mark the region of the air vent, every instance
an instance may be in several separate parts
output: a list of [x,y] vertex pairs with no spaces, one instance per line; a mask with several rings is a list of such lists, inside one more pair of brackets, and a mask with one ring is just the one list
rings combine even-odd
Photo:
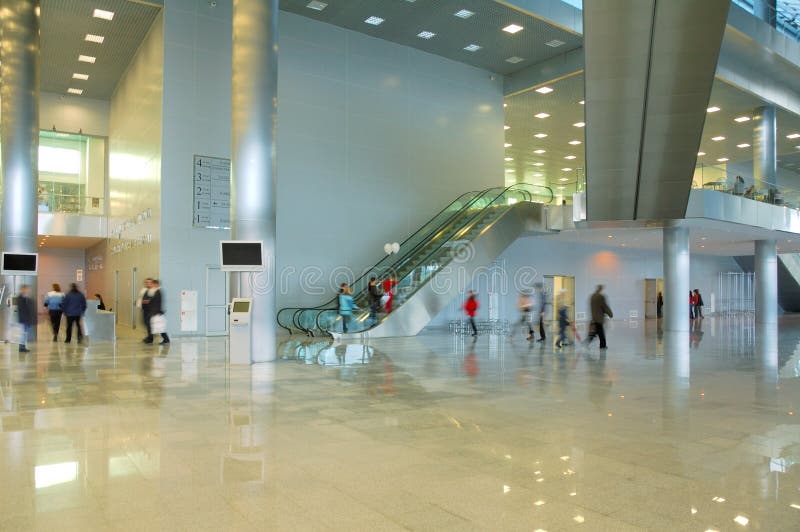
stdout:
[[566,42],[557,39],[553,39],[545,43],[546,46],[552,47],[554,48],[559,47],[567,43],[564,43]]

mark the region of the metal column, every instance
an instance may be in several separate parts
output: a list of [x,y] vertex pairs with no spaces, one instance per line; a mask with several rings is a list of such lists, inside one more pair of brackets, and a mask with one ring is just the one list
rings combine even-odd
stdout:
[[264,245],[266,271],[257,274],[247,273],[232,275],[231,283],[234,295],[253,298],[253,351],[252,358],[254,362],[275,360],[276,354],[277,334],[275,284],[276,186],[275,146],[277,119],[277,45],[278,0],[233,0],[232,106],[232,196],[231,200],[232,238],[246,240],[262,240]]
[[664,327],[666,331],[675,332],[688,332],[690,328],[689,306],[690,274],[689,228],[673,226],[663,228],[663,262],[664,284]]
[[[37,252],[37,206],[38,154],[39,128],[39,73],[40,69],[39,0],[5,0],[2,6],[1,17],[2,31],[0,99],[2,103],[2,123],[0,127],[0,143],[2,147],[2,226],[0,230],[1,247],[4,251],[21,252]],[[32,297],[37,298],[36,277],[29,276],[19,279],[15,286],[5,279],[7,294],[24,283],[30,285]],[[33,327],[30,340],[36,339],[36,332]]]
[[776,184],[776,164],[777,159],[776,144],[776,110],[774,106],[765,106],[755,109],[753,117],[754,121],[753,138],[753,174],[756,190],[764,189],[770,184]]
[[778,304],[776,240],[762,240],[755,242],[755,314],[757,323],[766,324],[777,324]]

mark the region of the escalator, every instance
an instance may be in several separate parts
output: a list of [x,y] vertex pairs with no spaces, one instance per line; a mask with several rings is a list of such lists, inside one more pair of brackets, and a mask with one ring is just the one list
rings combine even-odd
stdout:
[[[356,337],[367,332],[373,337],[404,336],[416,335],[468,285],[476,271],[486,267],[523,233],[546,233],[546,206],[553,201],[552,190],[546,187],[518,183],[508,188],[494,188],[466,193],[446,207],[401,244],[400,253],[387,256],[351,284],[354,300],[359,309],[353,312],[347,335],[342,335],[341,318],[338,314],[338,296],[315,308],[283,308],[278,313],[278,324],[290,332],[303,332],[310,335],[329,334],[339,337]],[[397,282],[392,312],[388,314],[379,313],[376,322],[369,318],[368,281],[373,275],[380,281],[391,278]]]
[[[800,312],[800,254],[792,253],[778,255],[778,302],[783,311],[787,313],[793,313]],[[741,256],[734,258],[744,272],[755,272],[754,265],[755,261],[753,256]]]

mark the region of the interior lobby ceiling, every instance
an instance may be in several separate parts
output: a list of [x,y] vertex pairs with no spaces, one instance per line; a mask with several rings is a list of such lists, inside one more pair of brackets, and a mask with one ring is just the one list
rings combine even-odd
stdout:
[[[109,100],[118,81],[136,52],[159,12],[159,7],[126,0],[41,0],[41,78],[40,87],[42,91],[69,95],[68,88],[83,90],[81,97]],[[114,13],[113,20],[93,17],[93,12],[97,8]],[[79,61],[79,54],[97,58],[94,64]],[[103,37],[103,43],[86,41],[87,34]],[[89,75],[87,80],[73,78],[75,73]]]
[[[544,94],[533,90],[507,97],[505,101],[506,129],[505,136],[506,144],[505,157],[506,183],[523,182],[545,184],[552,187],[556,193],[561,192],[557,187],[564,186],[563,193],[571,193],[579,176],[585,168],[584,128],[575,126],[583,121],[584,76],[580,73],[545,85],[554,90]],[[698,163],[722,168],[725,164],[753,160],[753,120],[736,122],[736,118],[752,116],[753,110],[764,104],[760,99],[716,78],[708,109],[719,108],[707,114],[699,152],[706,154],[698,156]],[[800,137],[792,139],[786,137],[800,132],[800,118],[778,108],[777,114],[778,166],[800,173]],[[720,135],[726,139],[715,141],[711,139]],[[536,118],[542,113],[547,113],[548,117]],[[568,143],[577,141],[582,143],[576,146]]]
[[[582,45],[582,36],[566,31],[540,19],[493,1],[481,0],[320,0],[316,5],[325,4],[321,10],[311,8],[309,0],[280,0],[282,10],[332,24],[431,53],[493,72],[505,75],[557,56]],[[513,35],[502,30],[512,23],[524,28]],[[424,31],[435,33],[429,40],[417,36]],[[365,22],[371,17],[383,20],[376,25]],[[481,46],[477,51],[464,50],[469,45]]]

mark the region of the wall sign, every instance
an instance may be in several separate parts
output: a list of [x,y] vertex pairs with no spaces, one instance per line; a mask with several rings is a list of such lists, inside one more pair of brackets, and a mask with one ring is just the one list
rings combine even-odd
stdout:
[[197,155],[195,154],[193,170],[193,227],[220,229],[230,229],[230,176],[231,160],[227,159]]

